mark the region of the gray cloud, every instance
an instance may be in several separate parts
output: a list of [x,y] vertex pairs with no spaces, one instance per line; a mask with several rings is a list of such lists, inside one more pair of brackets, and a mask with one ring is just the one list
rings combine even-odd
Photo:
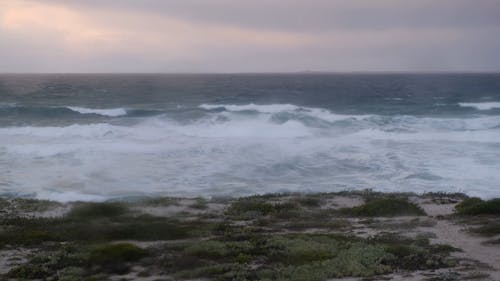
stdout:
[[[71,20],[73,15],[83,15],[74,30],[64,30],[72,25],[59,22],[54,29],[41,29],[36,25],[15,29],[2,28],[2,20],[0,12],[0,72],[233,72],[284,71],[318,70],[325,71],[500,71],[500,38],[500,0],[422,0],[416,1],[394,0],[271,0],[261,1],[239,0],[174,0],[168,1],[144,0],[20,0],[24,3],[62,7],[72,13],[61,20]],[[86,29],[86,36],[76,40],[79,34],[78,29]],[[99,35],[100,31],[114,40],[107,40]]]
[[493,26],[500,26],[500,2],[496,0],[420,0],[416,1],[408,0],[300,0],[270,0],[262,1],[240,0],[175,0],[169,1],[147,0],[120,0],[31,0],[40,2],[53,3],[59,2],[64,5],[105,9],[112,11],[119,10],[145,11],[185,19],[190,21],[211,22],[258,28],[290,30],[324,31],[334,28],[371,29],[396,28],[427,28],[431,27],[446,28]]

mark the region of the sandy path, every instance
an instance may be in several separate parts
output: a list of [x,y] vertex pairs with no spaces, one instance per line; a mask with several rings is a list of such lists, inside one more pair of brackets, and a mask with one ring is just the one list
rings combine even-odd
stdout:
[[[463,252],[454,253],[454,255],[460,258],[471,259],[479,262],[492,268],[485,268],[484,270],[491,276],[492,280],[500,281],[500,245],[484,245],[482,243],[488,240],[478,236],[474,236],[466,232],[463,225],[460,225],[448,220],[438,218],[437,223],[434,227],[424,228],[427,231],[435,234],[436,238],[430,240],[434,243],[447,244],[463,250]],[[448,204],[440,205],[429,202],[419,202],[422,207],[429,215],[434,217],[450,215],[453,212],[454,204]]]
[[486,241],[486,239],[470,235],[465,232],[462,226],[443,220],[439,220],[434,228],[428,229],[435,234],[436,238],[431,240],[435,243],[447,244],[463,250],[463,252],[454,253],[454,255],[461,258],[472,259],[491,267],[491,269],[484,268],[486,272],[495,280],[500,281],[500,246],[496,245],[483,245],[482,243]]

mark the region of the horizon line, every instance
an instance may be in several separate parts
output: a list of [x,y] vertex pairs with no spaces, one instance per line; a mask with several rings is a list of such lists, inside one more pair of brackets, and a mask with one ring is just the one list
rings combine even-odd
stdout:
[[99,75],[106,75],[104,74],[113,75],[245,75],[280,74],[284,75],[289,74],[500,74],[500,70],[486,71],[473,71],[469,70],[457,71],[450,71],[446,70],[438,71],[367,71],[325,71],[305,70],[303,71],[250,71],[218,72],[187,72],[130,72],[126,71],[122,72],[118,71],[114,72],[50,72],[0,72],[0,75],[86,75],[90,74]]

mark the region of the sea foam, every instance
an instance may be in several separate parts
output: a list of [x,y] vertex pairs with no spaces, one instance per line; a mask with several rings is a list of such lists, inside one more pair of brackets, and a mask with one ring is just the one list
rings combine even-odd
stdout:
[[465,192],[487,198],[500,195],[497,185],[500,180],[500,149],[500,116],[478,116],[467,118],[439,118],[433,117],[335,114],[327,109],[278,104],[265,106],[251,104],[247,105],[200,105],[198,118],[180,121],[167,114],[144,117],[133,123],[104,123],[76,124],[69,126],[32,126],[0,128],[0,194],[15,191],[25,194],[35,194],[35,197],[62,201],[81,200],[95,201],[141,193],[147,195],[191,196],[248,195],[258,193],[295,191],[335,191],[352,188],[370,188],[383,191],[403,191],[426,192],[430,191]]
[[106,116],[114,117],[123,116],[127,114],[127,111],[123,108],[103,109],[95,109],[82,107],[78,107],[68,106],[67,108],[73,111],[83,114],[96,114]]
[[497,108],[500,108],[500,102],[485,102],[473,103],[463,102],[458,104],[463,107],[471,107],[475,108],[479,110],[489,110]]
[[230,111],[249,111],[247,110],[257,111],[263,113],[275,113],[285,111],[292,111],[300,109],[301,107],[290,104],[278,104],[260,105],[251,103],[251,104],[240,105],[228,104],[203,104],[198,107],[205,109],[212,109],[223,108]]

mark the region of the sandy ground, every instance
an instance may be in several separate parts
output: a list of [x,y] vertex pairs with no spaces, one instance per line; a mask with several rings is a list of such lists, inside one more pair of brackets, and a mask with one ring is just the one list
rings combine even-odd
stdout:
[[[473,235],[466,231],[467,226],[452,218],[456,200],[433,200],[423,197],[415,197],[410,199],[425,210],[428,216],[417,218],[413,217],[377,218],[366,219],[360,218],[348,218],[350,225],[349,233],[360,236],[367,237],[383,232],[392,231],[411,236],[424,234],[431,238],[431,243],[447,244],[463,251],[451,254],[459,260],[457,267],[430,271],[403,272],[376,277],[369,280],[406,280],[410,281],[427,280],[432,277],[440,277],[442,281],[465,280],[477,280],[500,281],[500,245],[484,244],[488,238]],[[223,213],[228,203],[207,202],[203,208],[196,207],[197,199],[178,199],[174,204],[155,206],[137,204],[133,208],[136,212],[166,217],[177,216],[181,215],[187,218],[210,213],[215,215]],[[14,266],[26,262],[30,253],[30,249],[18,248],[0,250],[0,274],[5,273]],[[323,209],[334,209],[357,206],[363,204],[362,198],[358,196],[349,196],[340,195],[333,197],[326,198],[320,207]],[[15,215],[41,217],[60,217],[71,209],[71,204],[61,204],[40,212],[34,211],[27,211]],[[150,281],[167,278],[169,276],[152,276],[144,277],[140,276],[141,268],[135,268],[130,274],[119,276],[113,276],[110,280],[129,280]],[[165,241],[152,241],[148,242],[128,241],[143,247],[153,247],[169,242]],[[346,281],[363,280],[362,278],[345,278],[343,279],[330,279]],[[307,229],[303,232],[325,232],[325,230]],[[403,227],[406,225],[417,225],[417,227]],[[4,212],[7,216],[12,214]],[[367,219],[373,222],[367,223]]]
[[15,249],[10,249],[0,250],[0,274],[4,274],[6,273],[13,267],[26,262],[28,259],[27,257],[31,254],[30,250],[23,248],[17,248]]
[[[500,281],[500,245],[483,245],[488,239],[473,235],[466,232],[465,226],[461,225],[449,220],[441,219],[437,219],[436,225],[425,230],[436,234],[435,238],[430,240],[435,243],[447,244],[462,250],[463,251],[453,254],[458,257],[480,263],[475,265],[481,268],[491,276],[491,280]],[[452,214],[453,210],[455,204],[437,204],[430,202],[419,202],[421,207],[431,216],[437,218]]]
[[[406,234],[413,236],[417,234],[428,233],[432,234],[431,243],[447,244],[463,251],[452,254],[461,260],[457,268],[428,271],[417,271],[409,273],[399,273],[382,276],[373,280],[418,281],[438,276],[445,280],[459,280],[455,269],[461,271],[462,279],[477,280],[500,281],[500,245],[483,245],[488,239],[475,236],[465,231],[465,226],[443,218],[452,215],[457,202],[438,202],[418,197],[411,199],[423,208],[429,217],[419,219],[422,224],[429,224],[410,231]],[[321,208],[328,209],[348,208],[363,205],[363,200],[356,196],[338,196],[326,199]],[[161,208],[146,208],[141,211],[155,215],[166,216],[186,212],[200,213],[200,211],[193,211],[185,208],[193,202],[185,201],[178,205]],[[362,223],[362,219],[350,219],[354,235],[367,237],[387,230],[370,227]],[[415,219],[414,217],[399,217],[395,218],[375,218],[387,224],[394,223],[395,225],[404,223]],[[222,212],[225,204],[218,204],[210,207],[211,211]],[[152,279],[135,276],[129,280],[147,281]],[[363,280],[362,278],[345,278],[343,279],[330,279],[346,281]]]
[[[380,276],[372,280],[411,281],[416,281],[427,280],[433,277],[440,277],[440,280],[471,280],[500,281],[500,245],[486,245],[483,243],[492,238],[486,238],[472,235],[466,231],[466,226],[447,218],[453,213],[456,202],[448,203],[438,203],[428,199],[417,197],[411,199],[424,209],[428,215],[430,221],[433,222],[431,226],[420,227],[407,233],[409,235],[420,233],[428,233],[432,234],[431,243],[446,244],[462,250],[461,252],[456,252],[451,255],[459,259],[459,263],[456,268],[448,269],[443,269],[432,271],[418,271],[406,273],[399,273]],[[380,232],[380,229],[370,227],[363,224],[358,220],[353,220],[354,234],[365,237],[371,236]],[[377,218],[378,221],[386,223],[399,221],[400,223],[414,218],[402,217],[387,219]],[[349,197],[345,197],[339,200],[344,203],[341,205],[355,206],[359,203],[355,200],[349,201]],[[356,281],[365,280],[362,278],[342,278],[338,279],[330,279],[330,281]]]

